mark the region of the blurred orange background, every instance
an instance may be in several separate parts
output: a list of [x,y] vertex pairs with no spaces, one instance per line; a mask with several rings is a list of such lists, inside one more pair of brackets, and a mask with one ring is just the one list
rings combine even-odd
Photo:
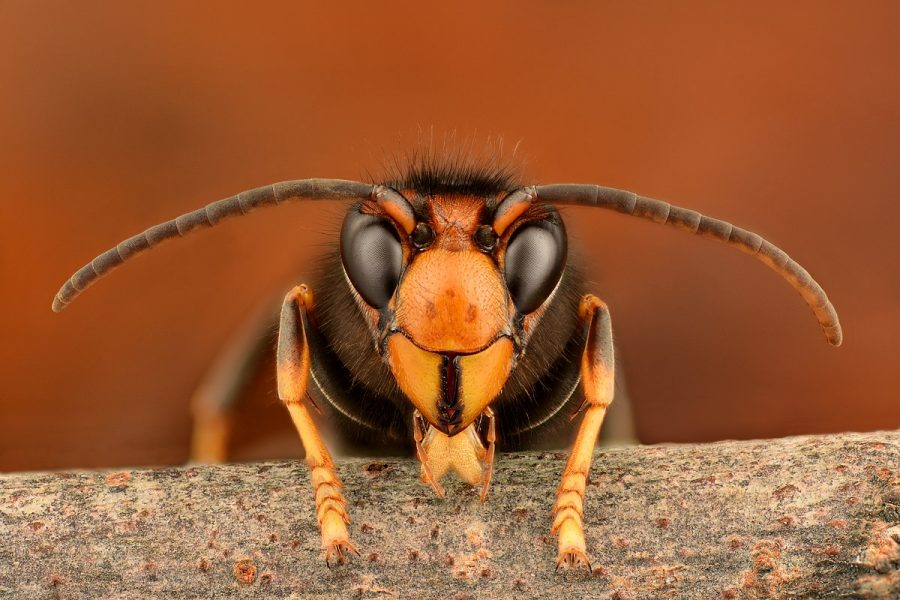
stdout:
[[[531,183],[590,182],[629,189],[728,220],[766,236],[803,264],[825,287],[843,319],[845,346],[831,349],[799,295],[763,265],[730,248],[606,211],[565,209],[570,234],[588,255],[594,291],[610,304],[640,438],[643,442],[708,440],[900,427],[898,372],[900,321],[900,237],[895,226],[900,188],[900,4],[895,2],[613,3],[556,2],[442,3],[285,3],[15,2],[0,4],[0,340],[0,470],[176,463],[186,461],[190,431],[189,396],[220,348],[262,299],[276,297],[304,277],[339,227],[340,205],[303,205],[259,213],[155,250],[98,284],[61,315],[50,312],[51,297],[69,275],[99,252],[146,227],[239,191],[280,180],[311,177],[368,178],[390,156],[414,145],[420,130],[484,139],[501,135]],[[278,410],[273,384],[266,410]]]

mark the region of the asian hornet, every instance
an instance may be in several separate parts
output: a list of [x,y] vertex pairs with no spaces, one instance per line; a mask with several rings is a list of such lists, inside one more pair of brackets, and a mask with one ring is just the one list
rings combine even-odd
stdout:
[[570,258],[566,230],[556,206],[579,205],[612,210],[724,242],[754,256],[783,277],[808,303],[832,345],[839,345],[843,336],[836,312],[819,284],[783,251],[756,234],[700,213],[625,191],[594,185],[570,184],[520,186],[506,170],[433,162],[411,166],[401,177],[378,184],[328,179],[308,179],[278,183],[243,192],[150,228],[103,253],[74,274],[57,293],[51,308],[58,312],[98,278],[124,262],[166,240],[216,225],[226,218],[295,201],[344,200],[349,204],[334,251],[327,257],[315,287],[300,284],[285,295],[281,311],[277,345],[277,388],[301,439],[309,466],[326,562],[344,562],[356,549],[349,539],[347,505],[335,465],[309,409],[311,382],[328,418],[353,429],[375,446],[388,440],[404,439],[421,463],[421,479],[442,497],[441,479],[451,470],[487,495],[497,446],[526,447],[551,432],[563,430],[574,413],[583,413],[553,506],[552,533],[558,535],[557,566],[589,565],[582,526],[585,485],[600,427],[614,394],[615,364],[610,312],[602,300],[586,291],[583,277]]

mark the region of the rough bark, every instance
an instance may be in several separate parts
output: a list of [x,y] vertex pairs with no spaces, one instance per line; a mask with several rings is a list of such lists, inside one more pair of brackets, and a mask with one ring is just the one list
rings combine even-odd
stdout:
[[27,598],[211,598],[234,597],[408,598],[669,598],[900,597],[900,431],[697,445],[631,447],[598,451],[587,490],[585,533],[594,569],[554,573],[555,539],[548,534],[554,492],[565,460],[562,452],[500,454],[488,502],[481,504],[473,488],[451,482],[443,501],[417,481],[418,465],[409,459],[346,459],[339,461],[352,516],[351,536],[362,552],[350,565],[328,569],[319,545],[307,468],[301,461],[102,472],[10,474],[0,477],[0,597]]

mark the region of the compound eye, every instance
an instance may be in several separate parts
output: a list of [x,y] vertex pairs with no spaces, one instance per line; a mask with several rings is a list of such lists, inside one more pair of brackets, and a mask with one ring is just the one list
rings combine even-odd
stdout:
[[561,224],[547,221],[537,221],[520,226],[512,235],[505,252],[504,273],[508,288],[516,307],[521,314],[529,314],[541,306],[556,286],[562,275],[565,266],[567,253],[567,242],[565,232]]
[[385,307],[392,296],[400,278],[402,266],[402,247],[397,234],[391,223],[382,218],[354,211],[347,214],[342,226],[340,249],[342,262],[349,279],[356,290],[367,304],[378,309]]

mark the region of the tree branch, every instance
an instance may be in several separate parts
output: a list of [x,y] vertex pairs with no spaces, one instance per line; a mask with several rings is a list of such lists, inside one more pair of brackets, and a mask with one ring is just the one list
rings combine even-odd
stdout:
[[900,431],[696,445],[632,447],[598,451],[586,495],[585,533],[594,571],[554,573],[555,539],[549,535],[550,511],[565,455],[557,452],[500,454],[488,502],[479,503],[477,490],[451,481],[443,501],[418,482],[418,465],[410,459],[346,459],[339,461],[352,519],[351,536],[363,554],[350,565],[328,570],[321,552],[307,467],[301,461],[102,472],[12,474],[0,476],[0,598],[148,597],[311,596],[326,598],[473,598],[502,597],[673,598],[836,597],[896,598],[900,593]]

